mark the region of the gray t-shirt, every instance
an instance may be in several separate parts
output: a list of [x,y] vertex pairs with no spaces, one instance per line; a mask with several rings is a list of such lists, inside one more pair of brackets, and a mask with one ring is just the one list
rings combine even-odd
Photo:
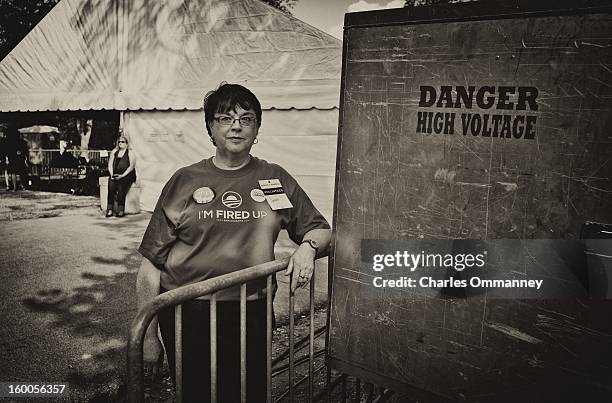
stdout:
[[[165,267],[161,274],[161,286],[168,290],[274,260],[274,245],[281,229],[286,229],[293,242],[299,243],[307,232],[313,229],[326,229],[330,226],[291,175],[278,165],[253,157],[248,165],[237,170],[223,170],[218,168],[208,159],[178,170],[170,179],[162,191],[139,249],[141,254],[159,267]],[[264,199],[258,180],[275,179],[279,180],[293,207],[274,211]],[[247,285],[247,296],[251,299],[264,298],[266,279],[262,278]],[[239,286],[218,293],[218,300],[239,300]]]

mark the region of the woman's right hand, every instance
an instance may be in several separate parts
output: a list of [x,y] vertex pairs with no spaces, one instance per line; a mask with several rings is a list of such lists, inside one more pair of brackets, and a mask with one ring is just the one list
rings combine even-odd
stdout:
[[164,356],[162,345],[157,335],[150,335],[146,334],[143,343],[143,351],[144,373],[145,377],[149,376],[154,380],[158,379],[163,364]]

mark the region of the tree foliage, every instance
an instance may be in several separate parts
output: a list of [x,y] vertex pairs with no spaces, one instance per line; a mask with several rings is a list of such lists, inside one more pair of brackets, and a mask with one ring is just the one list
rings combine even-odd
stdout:
[[291,14],[291,10],[294,6],[297,1],[298,0],[261,0],[264,2],[286,13]]
[[20,42],[23,38],[55,5],[60,0],[0,0],[0,59],[4,58],[10,51],[15,46]]
[[[4,58],[42,19],[60,0],[0,0],[0,60]],[[264,2],[286,13],[290,14],[293,7],[298,0],[261,0]]]

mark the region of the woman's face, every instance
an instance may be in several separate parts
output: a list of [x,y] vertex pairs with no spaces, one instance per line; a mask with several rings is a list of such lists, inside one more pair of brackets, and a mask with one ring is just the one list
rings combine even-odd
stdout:
[[[215,113],[215,119],[210,126],[212,134],[219,152],[247,156],[258,133],[258,126],[255,111],[251,109],[246,110],[236,105],[233,111],[222,113]],[[230,121],[228,117],[232,119],[229,125]]]
[[118,142],[118,146],[120,149],[124,149],[127,148],[127,140],[124,138],[119,138]]

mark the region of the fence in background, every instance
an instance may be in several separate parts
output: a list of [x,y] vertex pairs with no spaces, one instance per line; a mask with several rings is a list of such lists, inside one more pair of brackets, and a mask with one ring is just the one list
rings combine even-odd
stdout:
[[[31,149],[29,152],[29,156],[30,164],[34,166],[50,166],[53,160],[59,154],[60,150],[58,149]],[[92,163],[94,162],[99,163],[107,163],[108,159],[109,151],[105,150],[67,150],[76,158],[82,157],[82,162]]]

